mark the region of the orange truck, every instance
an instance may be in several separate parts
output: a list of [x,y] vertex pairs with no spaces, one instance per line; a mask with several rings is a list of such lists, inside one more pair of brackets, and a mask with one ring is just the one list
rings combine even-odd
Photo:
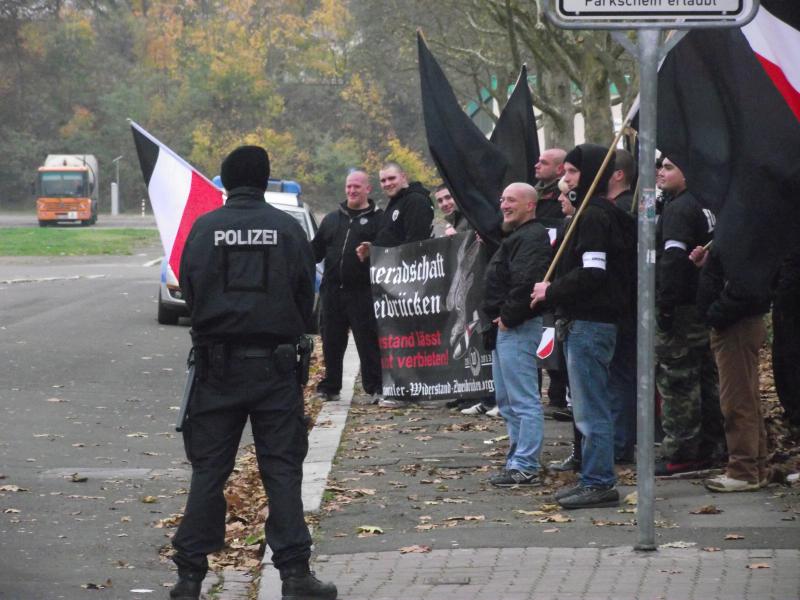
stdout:
[[46,157],[43,166],[39,167],[36,185],[37,205],[37,216],[39,225],[43,227],[61,222],[78,222],[82,225],[91,225],[97,222],[98,204],[98,163],[94,155],[83,155],[51,154]]

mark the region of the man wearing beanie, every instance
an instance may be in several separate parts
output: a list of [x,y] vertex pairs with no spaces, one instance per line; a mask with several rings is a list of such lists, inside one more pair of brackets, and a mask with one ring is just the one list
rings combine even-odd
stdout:
[[264,201],[270,169],[267,151],[257,146],[241,146],[229,154],[221,165],[221,177],[228,194],[225,206],[198,217],[188,235],[181,260],[179,278],[193,324],[191,332],[196,373],[183,432],[185,449],[192,466],[191,485],[183,518],[173,541],[179,580],[169,593],[173,600],[197,600],[200,596],[201,584],[208,570],[207,555],[224,547],[226,502],[222,490],[233,468],[243,428],[250,419],[262,481],[270,503],[265,537],[273,552],[273,564],[280,570],[283,599],[299,598],[336,600],[336,586],[318,581],[309,570],[311,539],[304,518],[301,496],[302,465],[308,449],[301,388],[297,374],[297,341],[310,327],[313,304],[315,268],[312,251],[302,228],[292,217]]
[[[564,336],[564,349],[571,392],[575,425],[582,434],[582,466],[578,485],[558,492],[555,497],[561,506],[568,509],[615,506],[619,503],[614,466],[614,426],[611,397],[608,386],[608,371],[614,352],[618,321],[625,302],[624,266],[619,245],[622,236],[612,211],[618,210],[604,197],[614,164],[613,157],[601,175],[595,192],[581,215],[573,220],[571,227],[576,228],[569,240],[556,270],[554,281],[535,283],[532,296],[533,303],[546,302],[555,309],[559,330]],[[595,144],[582,144],[571,150],[565,158],[565,181],[582,202],[602,164],[607,149]]]
[[696,306],[699,272],[688,256],[695,247],[703,246],[713,238],[714,216],[692,195],[682,171],[669,157],[664,157],[657,175],[657,184],[664,194],[665,202],[656,232],[657,271],[656,276],[656,385],[662,400],[662,424],[665,434],[661,447],[662,457],[656,463],[655,476],[665,476],[707,468],[724,459],[726,453],[722,414],[720,408],[718,371],[711,351],[709,330]]

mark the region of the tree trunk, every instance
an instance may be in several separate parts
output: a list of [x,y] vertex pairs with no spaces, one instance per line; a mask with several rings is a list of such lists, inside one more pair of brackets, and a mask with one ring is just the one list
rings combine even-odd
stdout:
[[611,110],[610,91],[610,83],[607,71],[600,62],[596,60],[592,54],[588,52],[584,55],[583,70],[583,88],[582,111],[584,117],[585,133],[585,141],[602,145],[607,145],[611,143],[614,134]]
[[542,95],[548,102],[551,107],[561,107],[556,115],[549,112],[543,112],[543,120],[545,147],[542,149],[555,148],[562,148],[569,151],[574,145],[574,120],[571,87],[570,79],[562,69],[541,69],[539,73],[542,85]]

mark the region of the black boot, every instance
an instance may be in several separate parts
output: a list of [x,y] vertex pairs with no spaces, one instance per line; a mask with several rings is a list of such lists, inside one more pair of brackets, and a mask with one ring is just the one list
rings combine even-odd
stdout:
[[316,578],[307,565],[294,566],[281,569],[282,589],[282,600],[336,600],[337,596],[337,589],[334,584],[322,582]]
[[199,600],[201,591],[203,577],[196,578],[191,575],[180,575],[177,583],[170,591],[170,598],[173,600]]

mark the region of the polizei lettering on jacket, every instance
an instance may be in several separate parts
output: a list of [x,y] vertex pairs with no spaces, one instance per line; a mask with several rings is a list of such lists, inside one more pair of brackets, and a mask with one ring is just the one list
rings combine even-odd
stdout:
[[247,230],[214,230],[214,246],[250,246],[267,245],[272,246],[277,245],[277,231],[272,229],[251,229]]

